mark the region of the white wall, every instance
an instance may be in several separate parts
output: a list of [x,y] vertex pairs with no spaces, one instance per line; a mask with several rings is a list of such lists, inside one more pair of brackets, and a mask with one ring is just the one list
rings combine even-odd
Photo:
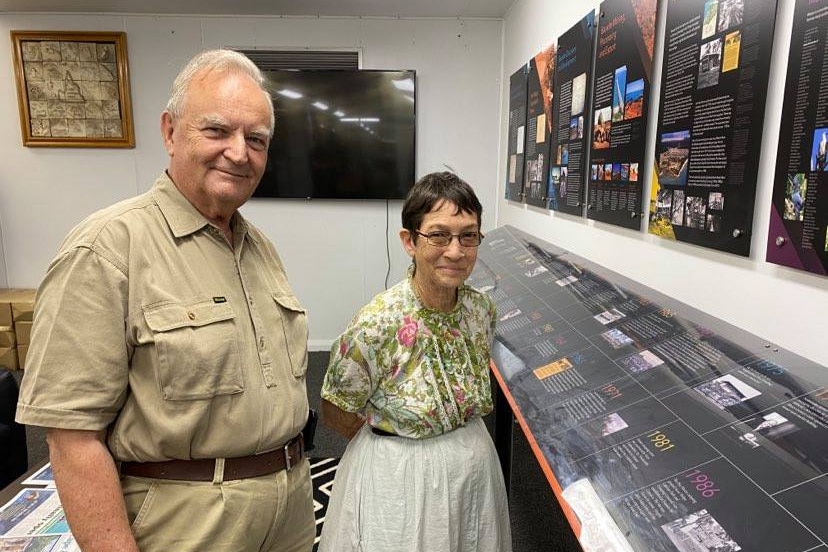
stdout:
[[[417,70],[417,177],[449,165],[476,188],[484,208],[484,230],[493,227],[496,203],[502,24],[500,20],[280,17],[232,17],[28,14],[18,13],[0,17],[0,70],[0,119],[5,123],[0,138],[3,160],[0,175],[0,218],[3,222],[8,286],[37,287],[62,238],[74,224],[95,210],[148,189],[167,163],[157,126],[174,74],[191,56],[203,48],[224,46],[254,48],[360,48],[363,68]],[[21,144],[9,30],[126,31],[137,148],[129,150],[101,149],[24,148]],[[242,211],[276,243],[298,296],[309,311],[312,349],[327,348],[358,308],[383,289],[386,271],[386,203],[362,202],[251,200]],[[401,278],[409,262],[398,241],[401,201],[390,202],[389,236],[391,256],[390,285]]]
[[[574,24],[591,9],[597,9],[600,3],[582,0],[562,3],[545,0],[517,0],[505,17],[500,131],[501,141],[498,174],[498,225],[510,224],[717,317],[769,341],[828,366],[824,316],[828,309],[828,279],[764,262],[781,109],[794,4],[794,0],[779,0],[774,47],[761,153],[751,258],[744,258],[691,245],[661,239],[643,232],[626,230],[577,217],[548,212],[504,200],[504,194],[508,101],[508,77],[527,60]],[[662,10],[657,25],[656,53],[662,49],[666,11]],[[654,144],[655,112],[651,112],[647,150],[651,159]],[[658,91],[661,59],[657,55],[653,89]],[[645,197],[649,197],[649,182],[645,182]],[[658,103],[654,92],[651,102]]]

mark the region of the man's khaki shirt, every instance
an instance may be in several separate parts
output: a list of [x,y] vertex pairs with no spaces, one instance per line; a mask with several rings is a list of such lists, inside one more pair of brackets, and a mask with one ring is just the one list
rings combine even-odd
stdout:
[[109,429],[107,443],[116,460],[131,461],[236,457],[271,450],[285,443],[303,428],[308,412],[305,379],[308,335],[306,315],[289,286],[280,258],[267,238],[236,213],[232,221],[234,248],[187,200],[164,173],[149,192],[95,213],[69,233],[38,291],[29,355],[17,410],[17,421],[37,426],[87,430]]

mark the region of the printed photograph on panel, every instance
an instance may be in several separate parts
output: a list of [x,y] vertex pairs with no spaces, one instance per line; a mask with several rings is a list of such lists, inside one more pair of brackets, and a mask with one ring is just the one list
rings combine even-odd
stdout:
[[687,196],[685,202],[685,226],[689,228],[700,229],[700,230],[705,228],[706,216],[706,206],[703,197],[693,196]]
[[683,226],[684,222],[684,190],[674,190],[673,195],[673,210],[671,219],[671,223],[676,226]]
[[787,220],[799,221],[803,221],[805,202],[807,187],[807,178],[805,173],[798,173],[796,174],[789,174],[787,178],[785,196],[785,206],[783,218]]
[[608,106],[595,111],[594,117],[593,136],[593,149],[606,149],[610,147],[611,112],[611,108]]
[[586,73],[581,73],[581,74],[573,78],[572,83],[571,115],[574,116],[582,113],[584,109],[587,83],[586,77]]
[[828,159],[828,127],[816,128],[813,135],[810,169],[812,171],[825,171]]
[[742,24],[744,11],[744,0],[722,0],[719,7],[719,13],[718,32],[722,32],[735,26]]
[[690,130],[681,130],[673,132],[662,134],[657,150],[658,176],[662,185],[669,186],[685,185],[688,177],[688,162],[690,147]]
[[716,33],[716,29],[719,0],[708,0],[704,6],[703,22],[701,40],[706,39]]
[[695,387],[694,389],[714,404],[721,409],[725,409],[756,397],[762,394],[758,390],[731,374],[728,374]]
[[706,227],[707,231],[713,233],[717,233],[721,231],[722,225],[722,215],[719,213],[708,213]]
[[613,89],[612,104],[612,122],[622,121],[624,118],[624,113],[626,86],[627,66],[619,66],[614,73]]
[[[739,424],[732,426],[733,430],[740,434],[739,441],[751,448],[757,448],[761,446],[762,442],[759,437],[763,437],[768,440],[774,441],[795,432],[800,428],[776,411],[765,414],[746,419]],[[743,431],[747,427],[752,431]]]
[[673,544],[681,552],[738,552],[742,549],[727,533],[717,520],[711,516],[705,508],[661,526],[662,529]]
[[636,163],[630,163],[630,166],[629,181],[633,182],[637,182],[638,181],[639,169],[639,163],[635,162]]
[[721,50],[722,42],[721,38],[717,38],[701,45],[701,49],[698,74],[698,81],[697,88],[702,89],[713,86],[718,85],[721,60]]
[[642,116],[643,112],[644,96],[644,78],[638,79],[627,84],[625,98],[625,104],[624,119],[633,119]]
[[561,176],[561,168],[558,166],[552,166],[550,169],[550,174],[548,182],[547,197],[551,198],[556,197],[560,188]]
[[721,192],[710,192],[708,196],[708,209],[721,211],[724,207],[724,194]]
[[655,207],[655,216],[660,219],[665,220],[670,220],[672,209],[672,201],[673,195],[671,189],[661,187],[663,188],[658,189]]

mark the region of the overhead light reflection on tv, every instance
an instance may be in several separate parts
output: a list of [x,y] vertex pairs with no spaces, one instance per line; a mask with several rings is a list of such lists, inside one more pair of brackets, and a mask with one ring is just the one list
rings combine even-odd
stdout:
[[276,118],[276,129],[270,146],[266,171],[253,197],[325,199],[403,199],[414,182],[415,170],[415,71],[345,70],[277,70],[264,72],[273,95]]

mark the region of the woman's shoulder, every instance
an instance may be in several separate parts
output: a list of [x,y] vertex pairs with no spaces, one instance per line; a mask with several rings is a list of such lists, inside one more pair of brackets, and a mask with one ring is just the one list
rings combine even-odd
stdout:
[[492,308],[494,304],[491,298],[488,294],[477,289],[469,285],[464,284],[461,288],[461,293],[462,301],[473,307],[481,308],[488,311]]
[[365,305],[358,311],[353,321],[354,324],[361,324],[372,321],[374,322],[381,321],[385,324],[391,323],[395,319],[403,319],[406,313],[410,311],[410,305],[412,304],[413,298],[410,287],[405,280],[380,293],[375,296]]

